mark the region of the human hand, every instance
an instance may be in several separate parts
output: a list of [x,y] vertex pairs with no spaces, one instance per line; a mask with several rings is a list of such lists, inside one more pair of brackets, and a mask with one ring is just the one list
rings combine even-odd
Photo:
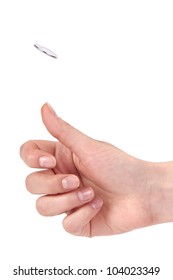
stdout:
[[63,213],[68,213],[63,221],[63,225],[66,231],[76,235],[91,237],[101,235],[109,235],[123,233],[138,228],[151,225],[158,222],[156,217],[155,204],[156,200],[154,197],[156,192],[153,181],[153,164],[135,158],[118,149],[113,145],[95,140],[85,135],[68,124],[58,117],[49,105],[45,104],[42,108],[42,116],[43,122],[48,130],[58,141],[49,141],[39,140],[29,141],[22,145],[20,152],[21,157],[28,166],[35,168],[43,168],[43,170],[32,173],[26,178],[26,187],[31,193],[38,194],[46,194],[38,199],[36,204],[38,212],[43,215],[48,216],[57,215]]

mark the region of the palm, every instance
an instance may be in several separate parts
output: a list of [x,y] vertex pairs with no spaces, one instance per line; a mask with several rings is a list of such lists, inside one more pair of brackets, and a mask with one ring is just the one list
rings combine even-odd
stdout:
[[[84,230],[84,235],[90,236],[99,235],[107,235],[125,232],[145,225],[146,221],[150,223],[149,213],[147,208],[146,199],[140,194],[141,190],[141,180],[145,182],[144,178],[140,178],[146,175],[142,172],[141,174],[139,168],[140,164],[135,164],[137,160],[117,149],[112,145],[95,141],[94,147],[91,149],[91,153],[83,154],[77,156],[66,147],[60,143],[56,143],[56,150],[55,155],[58,164],[53,171],[57,173],[72,173],[78,176],[81,182],[81,186],[90,187],[94,189],[96,195],[102,198],[104,202],[103,206],[99,212],[86,226]],[[131,163],[131,169],[129,167]],[[135,166],[139,166],[136,169]]]

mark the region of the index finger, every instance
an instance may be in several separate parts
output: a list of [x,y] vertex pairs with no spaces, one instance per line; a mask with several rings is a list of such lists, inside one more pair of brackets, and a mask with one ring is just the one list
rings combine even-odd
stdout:
[[56,164],[56,160],[54,156],[55,152],[55,142],[51,141],[37,140],[30,140],[23,144],[20,148],[20,156],[22,159],[29,167],[38,168],[42,167],[47,168],[54,168]]

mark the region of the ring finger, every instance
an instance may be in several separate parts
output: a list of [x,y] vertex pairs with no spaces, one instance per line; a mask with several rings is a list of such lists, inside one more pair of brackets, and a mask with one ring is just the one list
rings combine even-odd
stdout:
[[39,213],[44,216],[52,216],[60,214],[81,206],[87,203],[93,199],[94,197],[94,192],[92,188],[88,187],[83,187],[76,190],[68,193],[56,195],[49,195],[43,196],[38,199],[36,203],[36,207]]

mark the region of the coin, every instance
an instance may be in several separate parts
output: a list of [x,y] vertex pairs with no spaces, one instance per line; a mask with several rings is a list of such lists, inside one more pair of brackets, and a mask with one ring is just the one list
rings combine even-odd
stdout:
[[57,55],[53,52],[47,48],[44,47],[38,44],[34,44],[34,48],[35,47],[40,51],[51,57],[56,58],[57,58]]

